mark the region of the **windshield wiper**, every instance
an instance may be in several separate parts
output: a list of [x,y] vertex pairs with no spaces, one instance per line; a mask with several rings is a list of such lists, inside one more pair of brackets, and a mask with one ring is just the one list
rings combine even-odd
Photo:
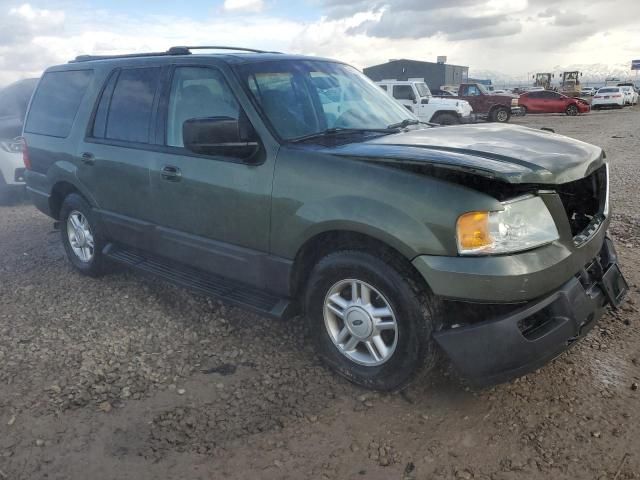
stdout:
[[402,121],[388,125],[388,127],[386,128],[393,129],[402,129],[412,125],[415,125],[420,124],[420,121],[416,119],[404,119]]
[[431,125],[432,127],[433,124],[426,122],[421,122],[420,120],[414,119],[405,119],[400,122],[394,123],[392,124],[387,127],[389,129],[402,129],[412,125],[424,124]]
[[291,143],[296,143],[318,138],[328,137],[341,134],[358,133],[384,133],[388,134],[397,132],[398,128],[355,128],[337,127],[333,127],[321,131],[287,140]]

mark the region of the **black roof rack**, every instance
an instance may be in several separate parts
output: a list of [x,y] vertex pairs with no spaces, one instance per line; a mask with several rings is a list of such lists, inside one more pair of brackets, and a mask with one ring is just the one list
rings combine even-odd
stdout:
[[188,55],[192,53],[191,50],[226,50],[256,53],[281,53],[279,52],[271,52],[260,50],[240,47],[222,46],[174,46],[163,52],[156,52],[138,53],[114,55],[82,55],[78,56],[73,60],[68,63],[86,62],[86,61],[110,59],[129,58],[162,56],[173,55]]

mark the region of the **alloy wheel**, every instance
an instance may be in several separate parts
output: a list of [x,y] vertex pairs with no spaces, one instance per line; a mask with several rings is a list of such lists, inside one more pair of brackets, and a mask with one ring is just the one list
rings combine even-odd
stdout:
[[499,122],[506,122],[508,119],[508,112],[505,110],[500,109],[496,114],[496,120]]
[[85,215],[77,210],[73,210],[69,215],[67,221],[67,233],[70,245],[72,250],[78,259],[85,263],[90,262],[93,258],[95,245],[92,231],[88,221]]
[[346,279],[338,282],[331,287],[325,298],[323,315],[327,333],[337,349],[344,355],[355,363],[366,366],[376,366],[381,365],[390,359],[395,351],[398,339],[398,326],[395,315],[388,301],[377,289],[365,282],[355,279]]

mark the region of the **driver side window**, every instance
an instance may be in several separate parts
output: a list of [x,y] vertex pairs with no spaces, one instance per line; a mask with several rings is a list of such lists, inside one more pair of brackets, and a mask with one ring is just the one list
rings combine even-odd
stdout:
[[221,73],[214,69],[198,67],[177,67],[174,73],[168,107],[167,136],[167,145],[177,147],[184,147],[182,131],[184,122],[190,119],[196,118],[225,117],[237,120],[239,118],[240,108],[236,99]]
[[470,96],[479,96],[480,94],[479,89],[474,85],[472,85],[468,87],[467,95]]
[[411,85],[394,85],[393,88],[393,97],[398,100],[415,100],[415,96]]

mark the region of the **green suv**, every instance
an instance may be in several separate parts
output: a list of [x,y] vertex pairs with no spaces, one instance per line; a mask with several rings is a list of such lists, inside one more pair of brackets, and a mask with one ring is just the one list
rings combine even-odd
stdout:
[[422,124],[357,70],[337,61],[267,52],[215,47],[224,53],[192,53],[196,47],[174,47],[166,52],[105,57],[84,56],[45,72],[32,99],[23,132],[27,188],[36,207],[56,220],[70,261],[82,274],[99,275],[108,262],[116,262],[278,318],[303,313],[320,356],[336,371],[359,385],[380,390],[402,389],[417,373],[431,370],[441,349],[462,374],[477,383],[495,383],[537,368],[587,334],[608,304],[618,305],[627,290],[607,228],[609,222],[608,169],[602,149],[546,131],[496,124],[437,127]]

